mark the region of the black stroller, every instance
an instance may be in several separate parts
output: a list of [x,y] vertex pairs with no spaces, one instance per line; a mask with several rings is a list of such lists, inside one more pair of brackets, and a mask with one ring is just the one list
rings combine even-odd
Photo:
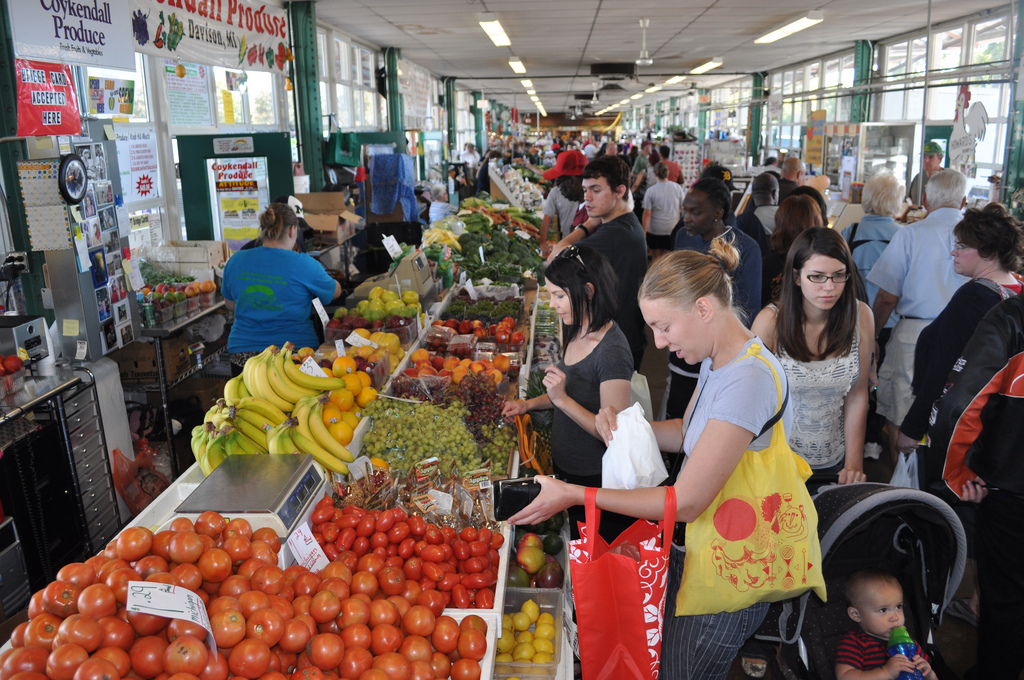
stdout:
[[883,484],[867,483],[825,487],[813,498],[819,517],[818,527],[828,599],[825,604],[810,592],[797,599],[773,604],[756,638],[781,644],[780,665],[773,668],[773,677],[806,680],[834,680],[835,651],[842,635],[857,626],[848,616],[843,591],[846,576],[857,569],[876,568],[894,574],[903,586],[907,629],[932,659],[932,665],[940,680],[957,677],[949,672],[933,644],[933,626],[938,626],[945,609],[953,597],[963,574],[966,557],[966,540],[962,525],[951,508],[934,494]]

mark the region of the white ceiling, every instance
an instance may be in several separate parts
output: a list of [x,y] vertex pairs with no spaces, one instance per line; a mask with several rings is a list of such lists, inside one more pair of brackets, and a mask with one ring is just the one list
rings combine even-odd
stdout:
[[[708,0],[458,0],[317,0],[316,9],[318,19],[377,46],[401,48],[403,57],[441,76],[454,76],[459,86],[483,91],[487,98],[528,109],[532,106],[519,79],[530,78],[547,112],[569,111],[574,105],[573,93],[590,93],[592,87],[591,64],[603,62],[634,62],[641,47],[640,17],[650,18],[646,44],[654,65],[637,68],[638,78],[618,81],[628,92],[602,96],[600,106],[609,105],[677,74],[681,75],[716,56],[723,57],[724,65],[705,76],[690,76],[682,83],[636,102],[640,104],[691,88],[692,82],[703,88],[736,78],[740,74],[764,71],[852,48],[856,40],[877,41],[927,26],[928,0]],[[931,0],[932,25],[1005,4],[1005,0]],[[770,45],[754,45],[755,38],[811,9],[823,11],[824,22]],[[494,12],[511,40],[512,47],[495,47],[477,23],[481,12]],[[527,69],[526,75],[514,75],[507,62],[511,55],[519,56]]]

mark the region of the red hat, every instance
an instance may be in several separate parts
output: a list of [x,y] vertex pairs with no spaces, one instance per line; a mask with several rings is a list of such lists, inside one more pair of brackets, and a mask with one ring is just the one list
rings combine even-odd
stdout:
[[555,166],[543,173],[543,179],[552,180],[562,176],[577,176],[582,174],[584,168],[588,162],[586,156],[581,152],[577,150],[568,150],[559,155]]

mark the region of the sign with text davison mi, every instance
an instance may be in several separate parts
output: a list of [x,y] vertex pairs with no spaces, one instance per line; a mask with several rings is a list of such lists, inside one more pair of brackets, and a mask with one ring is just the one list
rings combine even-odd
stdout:
[[77,135],[81,133],[81,122],[77,99],[69,66],[65,64],[58,64],[20,59],[16,59],[18,116],[18,136]]
[[135,60],[130,35],[129,0],[12,0],[7,3],[9,9],[16,57],[82,65],[135,70]]
[[285,68],[292,55],[289,45],[287,13],[285,9],[259,0],[129,0],[131,8],[131,25],[134,49],[147,54],[228,68],[286,73]]

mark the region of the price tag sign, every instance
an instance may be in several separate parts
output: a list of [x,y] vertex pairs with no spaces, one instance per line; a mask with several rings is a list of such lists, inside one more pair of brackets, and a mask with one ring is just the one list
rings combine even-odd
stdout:
[[359,333],[353,332],[346,338],[346,342],[350,345],[355,346],[370,346],[376,348],[378,347],[377,343],[363,337]]
[[298,369],[302,372],[313,377],[329,377],[320,365],[315,360],[312,356],[308,356],[300,365]]
[[428,493],[431,497],[442,514],[449,514],[451,511],[453,506],[454,500],[453,496],[445,492],[440,491],[436,489],[431,489]]
[[324,552],[315,539],[307,522],[303,522],[288,539],[287,543],[297,563],[314,573],[321,572],[330,562]]
[[518,228],[514,233],[520,238],[527,241],[531,240],[532,236],[526,232]]
[[482,245],[478,248],[479,252],[480,260],[482,264],[485,263],[485,259],[483,247]]
[[472,300],[478,300],[478,294],[474,287],[471,279],[467,279],[465,286],[467,292]]
[[325,329],[329,319],[323,304],[318,298],[314,297],[312,301],[313,306],[321,320],[322,324]]
[[186,620],[201,626],[207,631],[207,642],[216,659],[217,649],[207,612],[204,603],[198,595],[183,587],[161,583],[130,581],[128,585],[126,608],[129,612],[133,612]]
[[346,353],[345,341],[342,339],[335,339],[335,349],[339,357],[345,355]]
[[460,273],[459,284],[461,285],[465,283],[467,279],[467,274],[465,270],[462,270]]
[[75,358],[79,361],[85,360],[88,350],[88,342],[85,340],[78,340],[76,343],[76,353]]
[[382,239],[383,245],[393,260],[401,257],[403,250],[393,235],[387,235]]

